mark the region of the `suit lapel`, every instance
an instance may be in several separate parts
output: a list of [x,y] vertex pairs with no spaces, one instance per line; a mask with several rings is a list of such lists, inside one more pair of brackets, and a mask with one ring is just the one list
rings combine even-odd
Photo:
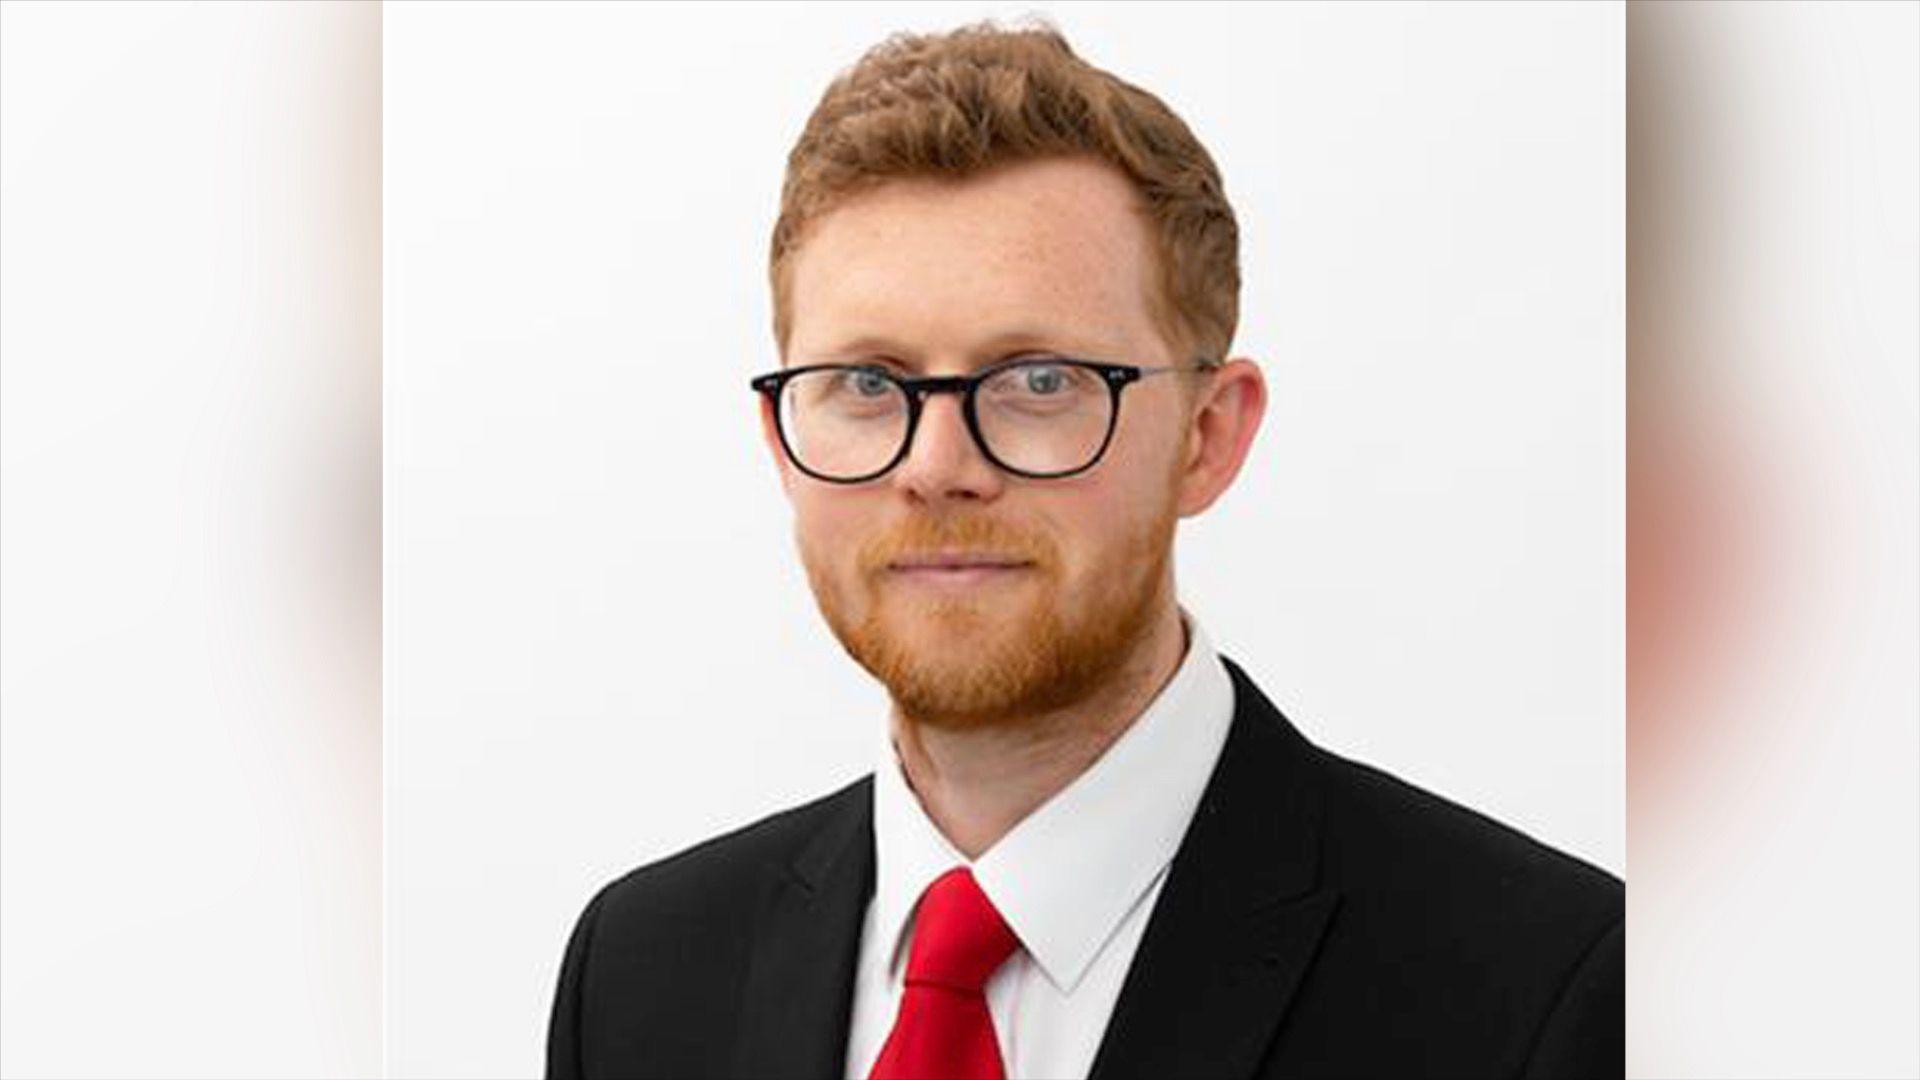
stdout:
[[[1235,712],[1225,746],[1175,858],[1118,998],[1090,1074],[1093,1080],[1138,1076],[1250,1076],[1257,1067],[1309,966],[1338,901],[1337,893],[1317,888],[1320,803],[1308,757],[1311,747],[1233,661],[1222,657],[1235,689]],[[741,997],[740,1020],[730,1074],[748,1076],[839,1076],[844,1067],[860,933],[874,885],[871,778],[850,789],[790,865],[776,869],[763,904]]]
[[1320,802],[1308,760],[1310,746],[1235,663],[1221,657],[1235,685],[1235,712],[1225,746],[1171,867],[1121,991],[1090,1074],[1096,1080],[1133,1076],[1250,1076],[1258,1066],[1312,959],[1339,899],[1337,892],[1316,889]]
[[870,777],[851,788],[790,865],[777,868],[758,923],[740,1003],[740,1025],[729,1075],[764,1077],[786,1076],[838,1077],[844,1067],[860,933],[874,880],[872,828],[872,783]]

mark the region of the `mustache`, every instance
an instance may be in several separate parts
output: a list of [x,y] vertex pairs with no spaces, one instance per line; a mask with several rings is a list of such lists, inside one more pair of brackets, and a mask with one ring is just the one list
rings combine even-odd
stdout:
[[1056,562],[1056,545],[1043,533],[1020,529],[992,518],[972,517],[964,518],[910,518],[876,534],[861,545],[857,565],[868,574],[884,571],[892,562],[953,551],[959,551],[1032,564],[1045,570]]

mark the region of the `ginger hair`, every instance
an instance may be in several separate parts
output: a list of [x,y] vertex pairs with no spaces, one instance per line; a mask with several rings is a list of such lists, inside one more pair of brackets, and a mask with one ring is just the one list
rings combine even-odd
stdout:
[[1004,29],[989,21],[931,34],[897,33],[871,49],[829,84],[789,156],[769,255],[775,339],[784,357],[792,322],[787,268],[810,223],[867,188],[897,177],[963,179],[1003,165],[1057,156],[1091,157],[1119,169],[1134,187],[1158,259],[1157,288],[1149,288],[1148,305],[1161,332],[1190,359],[1223,360],[1237,324],[1239,283],[1237,226],[1216,165],[1186,124],[1159,98],[1079,58],[1059,31],[1042,20],[1027,28]]

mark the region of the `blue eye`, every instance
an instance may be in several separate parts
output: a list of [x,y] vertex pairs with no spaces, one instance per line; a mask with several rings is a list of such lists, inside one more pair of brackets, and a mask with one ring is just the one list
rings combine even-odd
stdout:
[[852,374],[853,385],[864,396],[872,397],[887,393],[893,388],[889,379],[875,370],[861,369]]
[[1065,374],[1058,366],[1032,366],[1024,369],[1027,390],[1044,395],[1050,395],[1065,387]]

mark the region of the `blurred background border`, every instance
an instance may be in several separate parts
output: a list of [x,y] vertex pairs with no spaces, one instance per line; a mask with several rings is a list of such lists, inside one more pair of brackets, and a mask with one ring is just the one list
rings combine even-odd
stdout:
[[[0,1073],[9,1076],[372,1076],[380,1074],[381,16],[378,3],[70,4],[8,0],[0,5]],[[1627,626],[1629,1073],[1641,1076],[1920,1076],[1920,690],[1920,306],[1920,3],[1839,4],[1638,3],[1627,7]]]

